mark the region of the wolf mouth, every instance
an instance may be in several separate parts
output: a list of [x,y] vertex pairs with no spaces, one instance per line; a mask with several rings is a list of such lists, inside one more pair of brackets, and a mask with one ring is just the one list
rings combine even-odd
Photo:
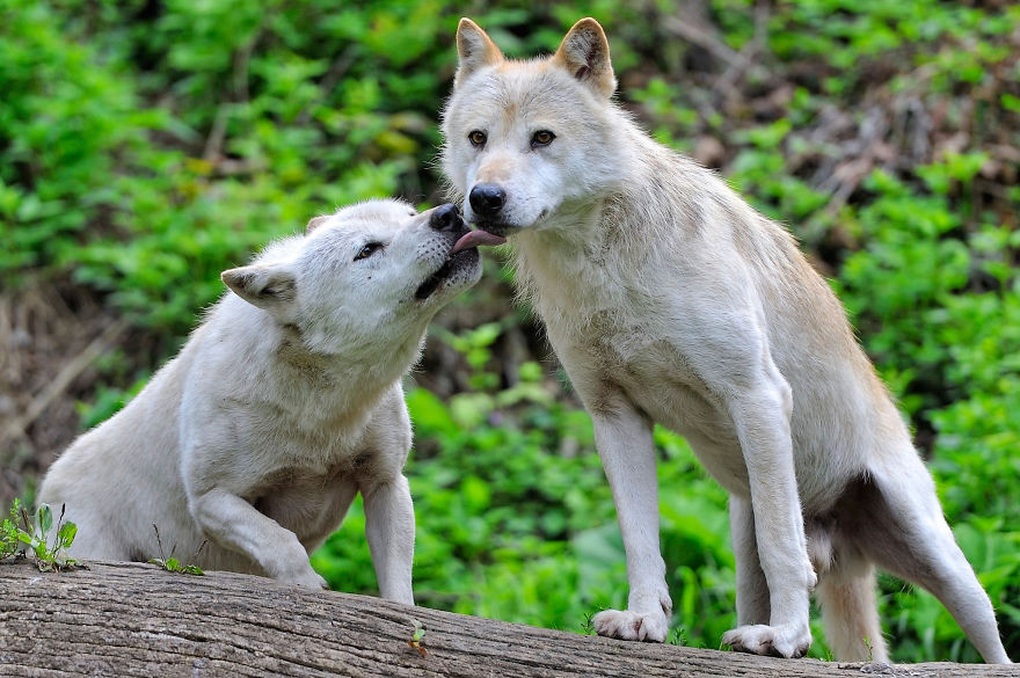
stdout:
[[417,300],[425,300],[435,292],[443,281],[448,277],[453,267],[451,258],[445,262],[436,272],[422,283],[416,290],[414,295]]
[[[462,262],[471,256],[468,252],[460,253],[455,247],[450,256],[437,271],[427,278],[416,290],[414,294],[415,299],[419,301],[423,301],[427,299],[454,273],[462,267]],[[478,255],[476,249],[474,254]]]
[[487,229],[479,227],[466,233],[458,239],[453,248],[453,253],[455,254],[463,250],[480,246],[494,246],[506,243],[506,237],[499,233],[492,233],[492,231],[500,230],[491,226]]

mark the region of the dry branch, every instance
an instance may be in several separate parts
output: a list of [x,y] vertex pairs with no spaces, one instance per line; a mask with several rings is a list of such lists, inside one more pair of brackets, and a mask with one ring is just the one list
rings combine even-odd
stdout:
[[4,430],[0,430],[0,448],[23,434],[51,403],[61,397],[74,380],[103,354],[116,344],[122,333],[128,328],[128,322],[124,319],[119,319],[111,324],[78,355],[64,365],[60,371],[53,379],[32,401],[21,416],[15,418],[9,422]]
[[[704,49],[726,64],[729,69],[738,74],[746,72],[761,80],[768,80],[772,78],[772,74],[763,66],[759,63],[755,63],[748,54],[736,51],[727,45],[713,32],[699,26],[687,23],[677,17],[667,16],[662,19],[664,27],[670,32],[684,40]],[[736,79],[732,74],[727,80]]]
[[[149,565],[98,563],[86,570],[43,575],[29,562],[0,564],[0,672],[5,676],[109,675],[114,676],[431,676],[601,676],[653,678],[657,676],[733,676],[791,678],[858,675],[863,672],[926,678],[938,676],[1016,676],[1009,668],[974,665],[933,664],[887,667],[779,659],[653,644],[628,643],[400,605],[365,596],[305,590],[261,578],[229,573],[213,573],[201,577],[169,573]],[[416,621],[424,627],[423,653],[411,645]]]

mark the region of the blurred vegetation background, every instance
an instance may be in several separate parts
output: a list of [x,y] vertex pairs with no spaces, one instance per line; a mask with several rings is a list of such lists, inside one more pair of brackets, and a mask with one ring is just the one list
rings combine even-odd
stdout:
[[[1020,245],[1020,7],[1007,0],[881,0],[500,2],[270,0],[258,3],[223,0],[0,0],[0,503],[32,497],[37,478],[76,434],[113,414],[182,343],[205,307],[223,292],[218,272],[243,262],[270,239],[301,230],[309,218],[354,200],[396,194],[427,205],[442,202],[436,115],[452,83],[456,19],[469,14],[512,56],[551,52],[576,18],[595,15],[609,32],[622,101],[659,139],[716,168],[763,212],[788,224],[842,298],[865,346],[909,418],[959,540],[996,605],[1009,654],[1020,659],[1020,285],[1016,267]],[[527,310],[516,306],[497,252],[481,285],[446,309],[432,329],[424,361],[409,381],[408,396],[418,440],[408,467],[419,523],[415,573],[416,598],[422,605],[583,632],[593,611],[626,603],[624,554],[588,421]],[[662,536],[675,610],[673,642],[713,648],[733,621],[734,576],[723,493],[699,468],[682,439],[659,430]],[[952,619],[930,595],[884,577],[880,602],[895,661],[978,660]],[[337,590],[375,592],[359,504],[312,560]],[[828,656],[819,628],[813,655]]]

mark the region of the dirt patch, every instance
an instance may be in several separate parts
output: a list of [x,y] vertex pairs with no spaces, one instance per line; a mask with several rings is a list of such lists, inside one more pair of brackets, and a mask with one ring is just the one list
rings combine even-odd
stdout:
[[79,416],[75,406],[81,394],[93,389],[98,374],[94,363],[126,335],[126,324],[101,307],[93,293],[65,282],[36,281],[21,288],[0,293],[0,460],[0,505],[7,505],[14,497],[32,495],[35,479],[79,432]]

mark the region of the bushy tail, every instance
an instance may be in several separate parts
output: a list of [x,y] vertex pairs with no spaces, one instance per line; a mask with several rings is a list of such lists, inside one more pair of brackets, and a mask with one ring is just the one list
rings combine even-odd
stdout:
[[816,593],[821,607],[827,643],[838,661],[888,662],[888,655],[879,620],[875,595],[876,581],[874,568],[869,565],[854,569],[854,573],[833,569],[822,576],[816,588]]

